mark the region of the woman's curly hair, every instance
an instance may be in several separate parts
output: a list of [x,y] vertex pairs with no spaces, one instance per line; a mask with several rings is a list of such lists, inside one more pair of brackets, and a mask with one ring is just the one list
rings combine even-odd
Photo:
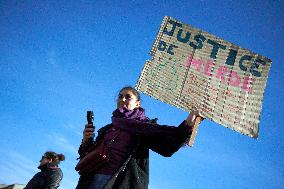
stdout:
[[47,151],[46,153],[45,151],[44,157],[48,158],[46,159],[51,159],[53,163],[54,162],[58,162],[63,161],[65,160],[65,156],[62,154],[58,154],[52,151]]

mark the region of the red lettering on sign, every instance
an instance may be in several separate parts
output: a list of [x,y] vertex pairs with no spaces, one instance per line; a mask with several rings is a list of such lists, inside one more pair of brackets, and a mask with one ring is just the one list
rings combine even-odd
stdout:
[[[230,85],[230,86],[239,87],[243,90],[249,92],[251,92],[253,83],[255,80],[254,78],[246,76],[247,77],[241,78],[237,71],[232,71],[229,73],[226,66],[224,65],[218,67],[213,69],[214,65],[215,67],[215,62],[211,59],[209,59],[206,63],[200,59],[194,59],[192,55],[190,53],[184,65],[188,68],[192,66],[195,70],[207,76],[213,76],[216,78],[221,80],[221,82]],[[215,70],[215,73],[212,72]]]
[[247,77],[244,78],[244,83],[243,81],[242,89],[246,91],[251,92],[252,81],[253,83],[255,80],[256,79],[247,76]]
[[241,79],[238,74],[237,72],[233,71],[232,71],[229,76],[229,80],[228,83],[229,85],[238,87],[240,85]]
[[207,61],[207,63],[204,68],[204,74],[208,76],[211,76],[212,75],[211,71],[213,66],[215,65],[214,61],[212,61],[211,59]]
[[227,71],[226,67],[224,66],[220,66],[217,71],[216,79],[217,77],[217,79],[221,79],[224,83],[225,81],[225,75]]

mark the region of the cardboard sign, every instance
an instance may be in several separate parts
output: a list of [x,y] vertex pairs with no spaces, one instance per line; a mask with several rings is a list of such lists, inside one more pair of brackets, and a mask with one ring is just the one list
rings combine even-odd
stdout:
[[173,105],[186,111],[199,110],[205,118],[216,122],[224,126],[251,137],[257,138],[259,129],[260,115],[264,91],[270,67],[272,62],[267,58],[223,40],[213,35],[184,23],[170,17],[166,16],[163,21],[158,34],[151,50],[152,60],[146,62],[138,81],[135,87],[140,91],[166,103]]

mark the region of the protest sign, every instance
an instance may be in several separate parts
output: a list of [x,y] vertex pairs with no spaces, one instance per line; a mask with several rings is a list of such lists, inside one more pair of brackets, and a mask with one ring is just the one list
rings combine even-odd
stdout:
[[152,60],[146,62],[138,81],[136,87],[140,91],[164,102],[190,112],[194,110],[199,110],[204,117],[236,131],[254,138],[258,137],[260,114],[262,106],[263,96],[270,67],[272,62],[267,58],[226,41],[206,32],[179,21],[173,18],[166,16],[163,21],[150,53],[152,56]]

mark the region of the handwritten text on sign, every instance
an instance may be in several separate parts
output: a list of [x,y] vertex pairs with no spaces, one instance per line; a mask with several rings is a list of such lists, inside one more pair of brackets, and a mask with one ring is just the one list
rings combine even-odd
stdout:
[[155,98],[188,111],[195,109],[200,110],[205,117],[227,127],[252,137],[258,137],[258,127],[263,95],[269,70],[271,64],[270,60],[262,56],[228,42],[210,34],[169,17],[165,17],[151,51],[153,58],[151,61],[147,61],[137,84],[137,89]]

